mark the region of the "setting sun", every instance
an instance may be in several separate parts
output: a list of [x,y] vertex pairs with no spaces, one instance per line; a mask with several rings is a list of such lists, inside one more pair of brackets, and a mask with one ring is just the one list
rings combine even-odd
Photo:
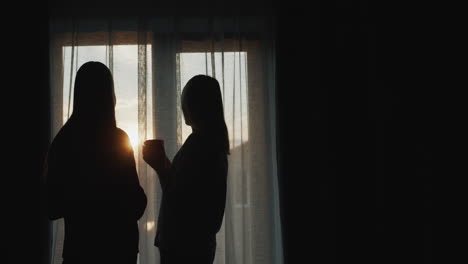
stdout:
[[147,222],[147,223],[146,227],[148,231],[149,231],[153,230],[155,226],[155,222],[154,221],[151,221]]
[[130,133],[128,134],[130,141],[130,143],[133,148],[133,149],[137,149],[138,147],[139,142],[138,140],[138,136],[136,134]]

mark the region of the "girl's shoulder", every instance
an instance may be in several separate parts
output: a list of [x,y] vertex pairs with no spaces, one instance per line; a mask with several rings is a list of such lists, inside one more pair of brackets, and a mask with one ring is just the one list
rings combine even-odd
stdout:
[[117,127],[115,130],[115,135],[117,139],[122,140],[126,140],[128,139],[129,141],[129,137],[127,133],[122,129]]
[[130,151],[132,150],[132,146],[131,143],[130,138],[126,132],[122,129],[117,127],[114,131],[112,138],[113,138],[113,145],[119,149],[124,149]]
[[185,152],[189,152],[195,155],[218,155],[225,152],[220,148],[220,146],[217,142],[217,138],[209,134],[195,133],[191,133],[186,140],[183,147]]

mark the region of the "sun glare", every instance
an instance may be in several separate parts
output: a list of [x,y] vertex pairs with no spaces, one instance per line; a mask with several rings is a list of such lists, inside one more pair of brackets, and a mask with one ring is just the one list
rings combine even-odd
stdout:
[[137,149],[138,147],[139,142],[138,141],[138,136],[135,134],[129,134],[130,143],[133,149]]
[[148,221],[146,226],[148,231],[149,231],[153,230],[155,226],[155,222],[153,221]]

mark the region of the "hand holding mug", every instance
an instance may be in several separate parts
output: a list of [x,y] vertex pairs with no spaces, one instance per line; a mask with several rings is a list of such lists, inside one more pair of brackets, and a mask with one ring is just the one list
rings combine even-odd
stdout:
[[164,141],[159,139],[154,139],[150,140],[146,140],[144,143],[142,152],[144,161],[146,162],[154,169],[159,173],[164,170],[168,168],[168,163],[169,161],[166,155],[164,147]]

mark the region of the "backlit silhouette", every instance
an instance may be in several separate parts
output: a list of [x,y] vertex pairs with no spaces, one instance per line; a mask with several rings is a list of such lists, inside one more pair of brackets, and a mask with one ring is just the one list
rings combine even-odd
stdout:
[[115,113],[116,102],[112,74],[104,64],[97,62],[88,62],[83,65],[77,73],[75,82],[73,112],[70,118],[55,137],[49,149],[46,167],[46,177],[48,213],[50,219],[65,218],[65,237],[63,254],[64,264],[87,263],[136,263],[139,237],[137,221],[142,215],[146,207],[146,196],[139,183],[133,152],[128,135],[116,126]]
[[216,234],[220,229],[224,213],[226,197],[226,184],[228,168],[229,141],[224,116],[220,88],[217,80],[208,76],[199,75],[192,78],[184,88],[182,95],[182,108],[186,124],[192,127],[192,131],[171,163],[164,152],[161,142],[146,141],[143,147],[143,159],[157,171],[163,192],[161,207],[158,220],[155,244],[159,249],[162,264],[175,263],[212,263],[214,259],[216,246]]

